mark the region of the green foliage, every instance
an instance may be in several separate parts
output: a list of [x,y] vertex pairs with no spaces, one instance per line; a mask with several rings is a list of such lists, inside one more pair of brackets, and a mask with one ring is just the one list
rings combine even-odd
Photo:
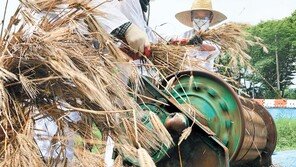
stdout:
[[285,92],[285,98],[290,99],[296,99],[296,89],[286,89]]
[[248,76],[248,79],[252,81],[253,85],[260,85],[257,89],[256,97],[263,97],[268,96],[268,98],[277,98],[278,93],[275,90],[277,85],[276,80],[276,51],[278,55],[279,64],[280,82],[280,90],[283,97],[286,95],[284,90],[288,88],[288,86],[292,84],[292,76],[296,71],[296,11],[289,17],[285,18],[281,20],[263,22],[249,29],[249,31],[252,35],[260,37],[264,43],[267,47],[269,51],[268,53],[263,52],[263,49],[258,46],[251,47],[249,53],[252,57],[251,63],[254,67],[256,71],[252,74]]
[[[95,140],[102,140],[102,136],[101,132],[97,127],[93,127],[93,133]],[[91,150],[91,151],[95,153],[99,152],[99,151],[102,147],[103,146],[96,144],[98,145],[94,145]]]
[[275,123],[276,125],[278,138],[277,143],[276,150],[278,151],[285,150],[289,150],[296,149],[296,120],[294,119],[281,118],[281,119],[276,120]]
[[95,153],[99,152],[103,147],[104,149],[104,146],[98,142],[102,140],[102,134],[100,130],[94,125],[93,126],[92,135],[93,139],[89,139],[89,140],[93,140],[92,142],[96,143],[92,145],[88,144],[86,144],[90,141],[85,141],[80,137],[82,136],[75,136],[74,141],[75,144],[73,145],[81,147],[85,147],[85,145],[89,145],[87,146],[90,150],[91,148],[91,151]]

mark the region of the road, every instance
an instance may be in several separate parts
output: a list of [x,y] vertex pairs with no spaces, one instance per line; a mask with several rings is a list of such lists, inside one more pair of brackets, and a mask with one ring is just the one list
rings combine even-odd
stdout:
[[272,155],[272,160],[275,167],[296,167],[296,150],[288,150],[290,151],[285,151],[275,152],[273,156]]

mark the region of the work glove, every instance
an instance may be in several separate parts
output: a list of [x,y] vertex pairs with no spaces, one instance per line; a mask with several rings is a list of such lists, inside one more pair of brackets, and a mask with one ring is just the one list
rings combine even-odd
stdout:
[[[147,34],[138,27],[136,25],[132,24],[131,24],[129,28],[127,29],[125,34],[125,38],[130,47],[137,51],[146,55],[147,50],[150,50],[150,42],[149,42]],[[145,48],[145,53],[144,51]]]
[[143,12],[147,12],[148,8],[148,7],[150,0],[139,0],[140,2],[141,8]]
[[195,36],[191,38],[188,42],[188,45],[201,45],[203,41],[202,37],[201,37],[197,35],[195,35]]
[[180,38],[182,39],[171,39],[169,42],[169,44],[176,45],[187,45],[188,43],[188,39],[184,38]]

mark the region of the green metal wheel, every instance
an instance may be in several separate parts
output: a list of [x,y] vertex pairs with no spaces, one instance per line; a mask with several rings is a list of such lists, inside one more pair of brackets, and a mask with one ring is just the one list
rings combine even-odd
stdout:
[[229,154],[230,160],[235,160],[242,146],[243,138],[245,134],[245,124],[242,111],[242,106],[238,97],[232,88],[228,86],[228,84],[219,78],[211,74],[206,72],[196,71],[184,71],[178,74],[169,76],[166,80],[170,82],[163,82],[163,86],[167,88],[162,90],[178,101],[181,105],[186,103],[198,110],[201,116],[195,116],[195,119],[209,127],[224,144],[229,150]]

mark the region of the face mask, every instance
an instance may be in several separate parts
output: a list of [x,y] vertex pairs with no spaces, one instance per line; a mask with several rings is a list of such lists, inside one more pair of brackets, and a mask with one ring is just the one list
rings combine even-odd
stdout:
[[204,31],[208,30],[208,29],[210,25],[210,21],[207,17],[206,19],[193,19],[193,28],[197,31]]

